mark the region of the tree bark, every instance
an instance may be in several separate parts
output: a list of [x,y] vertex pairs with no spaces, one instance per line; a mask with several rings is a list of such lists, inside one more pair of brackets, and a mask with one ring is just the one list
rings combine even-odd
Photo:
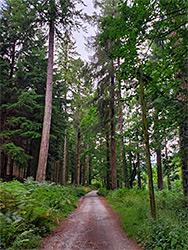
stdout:
[[12,180],[13,178],[13,173],[14,161],[11,155],[10,156],[9,169],[9,175]]
[[86,159],[87,158],[83,159],[83,166],[82,171],[83,169],[82,174],[82,185],[85,186],[85,180],[86,166]]
[[50,23],[49,38],[49,47],[48,58],[47,79],[46,87],[45,106],[45,110],[44,114],[43,127],[41,143],[39,157],[37,172],[36,179],[39,183],[45,181],[46,173],[46,169],[48,153],[49,144],[49,140],[51,123],[52,103],[52,99],[53,79],[53,67],[54,47],[54,23],[51,19]]
[[158,126],[158,116],[156,116],[154,123],[154,133],[156,137],[156,142],[157,144],[156,148],[157,164],[157,178],[158,186],[158,190],[160,190],[164,189],[163,180],[162,170],[161,157],[161,142],[159,138],[160,138],[160,132]]
[[[181,122],[179,131],[180,143],[180,150],[182,154],[181,158],[182,170],[182,180],[184,196],[187,197],[188,195],[188,115],[186,116],[185,114],[185,118],[184,121]],[[186,112],[188,112],[187,110]]]
[[[86,169],[87,175],[87,186],[89,186],[89,173],[90,169],[89,158],[89,154],[87,154],[86,159],[87,164],[86,162],[87,166]],[[89,150],[89,145],[87,145],[87,150]]]
[[75,172],[72,168],[71,177],[71,184],[75,184]]
[[55,166],[56,164],[57,173],[56,180],[56,184],[59,184],[59,180],[60,166],[60,161],[58,161],[60,160],[56,161]]
[[63,153],[64,157],[63,155],[63,160],[62,175],[62,185],[65,185],[66,183],[66,173],[67,159],[67,144],[66,129],[65,132],[64,145],[64,149]]
[[[168,190],[171,190],[171,184],[170,175],[171,174],[167,173],[167,178]],[[168,164],[168,157],[167,144],[166,137],[165,140],[165,151],[166,161]]]
[[152,170],[151,165],[150,152],[149,143],[148,126],[146,116],[146,106],[145,99],[144,88],[143,75],[141,66],[139,67],[139,71],[140,79],[139,77],[140,89],[140,95],[141,103],[142,115],[143,125],[144,139],[145,145],[146,161],[148,176],[149,192],[150,198],[150,202],[151,214],[154,220],[155,218],[156,220],[156,211],[155,200],[153,183]]
[[4,179],[5,175],[6,177],[7,169],[8,157],[3,151],[1,154],[1,176],[0,177]]
[[157,177],[158,183],[158,190],[160,190],[164,189],[163,180],[162,170],[161,157],[161,149],[158,149],[156,153],[157,155],[157,173],[158,179]]
[[107,161],[106,165],[107,171],[106,175],[107,181],[107,190],[110,190],[111,185],[110,184],[110,151],[109,138],[109,134],[107,131],[106,136],[106,161]]
[[78,127],[77,134],[77,145],[76,160],[76,185],[79,185],[80,183],[80,145],[81,135],[81,131],[80,127]]
[[[122,158],[123,162],[124,178],[125,187],[129,188],[129,179],[127,165],[125,150],[123,139],[123,123],[122,106],[122,102],[120,101],[118,101],[119,107],[118,106],[119,120],[120,137],[120,142]],[[118,94],[118,98],[121,99],[121,86],[119,86]],[[118,61],[118,69],[119,67],[119,59]]]
[[133,183],[135,179],[136,175],[137,164],[134,163],[132,164],[133,166],[130,177],[130,187],[132,190],[133,186]]
[[[133,175],[134,176],[133,172],[134,174],[134,165],[132,161],[132,156],[131,151],[130,149],[128,154],[129,166],[129,186],[132,190],[132,184],[134,180],[132,180]],[[129,142],[129,148],[131,145],[130,140]]]
[[170,174],[167,174],[167,178],[168,190],[171,190],[172,189],[171,184]]
[[114,76],[111,76],[111,101],[110,105],[111,117],[111,157],[110,161],[111,165],[111,172],[112,190],[113,190],[117,188],[117,175],[116,158],[116,148],[115,131],[115,110],[114,103],[115,95],[114,90],[115,86],[114,81]]
[[137,157],[137,164],[136,162],[137,169],[138,183],[138,188],[141,190],[142,185],[141,178],[140,161],[140,156],[138,152]]

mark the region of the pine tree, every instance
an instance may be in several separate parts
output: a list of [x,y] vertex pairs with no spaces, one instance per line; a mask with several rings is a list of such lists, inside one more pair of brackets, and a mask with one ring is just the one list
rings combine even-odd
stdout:
[[44,1],[38,1],[34,3],[38,11],[39,15],[39,22],[44,23],[48,23],[49,27],[49,32],[48,59],[47,80],[46,84],[45,107],[43,125],[43,129],[40,149],[38,165],[37,172],[36,180],[39,182],[45,181],[46,173],[46,168],[48,152],[51,121],[52,103],[52,97],[53,75],[53,69],[54,51],[54,47],[55,29],[58,29],[57,23],[66,25],[72,23],[71,19],[73,15],[74,5],[71,1],[67,0],[68,1],[61,1],[58,3],[53,0],[49,0],[48,2]]
[[[1,84],[2,88],[1,109],[1,118],[2,132],[1,149],[2,163],[1,168],[2,172],[1,175],[2,177],[6,176],[9,167],[9,174],[12,178],[14,164],[18,168],[25,168],[25,175],[30,166],[30,162],[33,155],[30,150],[30,146],[33,141],[40,136],[40,119],[36,118],[36,114],[41,112],[39,103],[41,92],[40,93],[36,90],[42,85],[45,74],[41,75],[46,66],[45,59],[45,51],[44,40],[34,23],[35,16],[35,12],[27,2],[19,1],[6,1],[1,12],[1,25],[0,27],[2,32],[1,41],[1,57],[0,59],[3,66],[3,76]],[[11,165],[8,167],[8,156],[10,159]]]

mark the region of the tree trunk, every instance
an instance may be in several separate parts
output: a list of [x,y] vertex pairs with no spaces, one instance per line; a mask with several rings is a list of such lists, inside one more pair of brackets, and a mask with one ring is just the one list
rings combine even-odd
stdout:
[[[131,181],[132,177],[131,176],[133,175],[134,169],[134,165],[132,161],[132,154],[130,149],[128,153],[129,167],[129,186],[132,190],[132,186]],[[131,144],[129,140],[129,147],[131,147]]]
[[91,175],[91,168],[89,171],[89,185],[91,185],[91,180],[92,182]]
[[154,220],[155,218],[156,220],[156,212],[155,201],[154,192],[153,181],[151,163],[150,154],[149,143],[148,126],[146,116],[146,106],[145,99],[144,88],[143,75],[141,66],[139,67],[139,71],[140,79],[139,77],[140,89],[140,95],[141,103],[142,115],[143,125],[144,139],[145,145],[146,161],[148,176],[149,189],[150,201],[151,214]]
[[1,176],[0,177],[4,179],[5,175],[6,177],[7,169],[8,157],[2,150],[1,155]]
[[85,180],[86,166],[86,159],[87,158],[83,159],[83,166],[82,170],[83,168],[82,175],[82,185],[85,186]]
[[109,138],[109,134],[107,131],[106,136],[106,158],[107,164],[106,162],[107,172],[107,177],[106,175],[107,181],[107,190],[110,190],[110,151]]
[[[65,129],[64,145],[63,148],[63,158],[62,173],[62,185],[65,185],[67,181],[67,175],[66,177],[67,173],[67,130]],[[66,56],[65,55],[66,60],[67,61],[68,61],[67,49],[66,51],[65,49],[65,52]],[[67,99],[67,90],[65,93],[64,99],[65,98],[66,101]],[[65,112],[67,115],[67,107],[65,102]],[[67,70],[67,63],[66,61],[66,65],[66,72]],[[66,83],[67,87],[68,87],[67,81]]]
[[137,157],[137,161],[136,166],[137,164],[137,171],[138,183],[138,187],[141,191],[142,182],[141,184],[141,176],[140,163],[140,156],[138,152]]
[[[119,112],[119,121],[120,137],[120,142],[122,158],[123,162],[124,178],[125,187],[129,188],[129,181],[127,165],[126,158],[125,149],[123,139],[123,123],[122,106],[122,102],[120,101],[118,102],[119,106],[118,110]],[[121,86],[119,86],[118,94],[118,98],[121,99]],[[119,60],[118,62],[118,67],[119,65]]]
[[[185,113],[185,118],[183,122],[181,122],[179,130],[180,144],[180,150],[182,154],[181,158],[182,170],[182,180],[184,196],[187,197],[188,195],[188,115],[186,114]],[[188,111],[184,111],[187,112],[188,112]]]
[[[167,178],[168,190],[171,190],[171,185],[170,174],[168,173],[168,169],[167,171]],[[166,137],[165,140],[165,151],[166,161],[168,164],[168,157],[167,144]]]
[[114,81],[114,76],[111,76],[111,100],[110,104],[111,118],[111,157],[110,161],[111,165],[111,172],[112,190],[113,190],[117,188],[117,175],[116,158],[116,148],[115,131],[115,109],[114,105],[115,95],[114,90],[115,86]]
[[135,179],[136,175],[137,164],[132,163],[134,164],[132,164],[133,166],[130,177],[130,187],[132,190],[133,186],[133,183]]
[[80,127],[78,127],[77,136],[77,145],[76,160],[76,185],[79,185],[80,183],[80,143],[81,135],[81,131]]
[[158,190],[160,190],[164,189],[163,180],[162,170],[161,157],[161,149],[160,132],[158,126],[159,125],[158,120],[159,120],[157,115],[154,122],[154,133],[156,137],[156,141],[157,145],[156,148],[157,164],[157,178],[158,186]]
[[[87,175],[87,186],[89,186],[89,173],[90,169],[89,158],[89,154],[87,154],[86,159],[87,168],[86,166]],[[89,150],[89,145],[87,145],[87,150]]]
[[71,177],[71,184],[75,184],[75,172],[72,168]]
[[62,175],[62,185],[65,185],[66,183],[66,173],[67,159],[67,144],[66,129],[65,131],[64,146],[64,150],[63,155],[64,153],[63,160]]
[[157,172],[158,180],[157,178],[158,182],[158,190],[160,190],[164,189],[163,180],[162,170],[161,157],[161,149],[158,149],[156,153],[157,155]]
[[13,178],[13,173],[14,161],[12,157],[10,157],[9,170],[9,174],[11,178],[12,180]]
[[50,22],[49,39],[49,47],[48,58],[47,79],[46,87],[45,106],[45,110],[44,114],[43,127],[41,143],[39,157],[37,172],[36,179],[39,183],[45,181],[46,173],[46,169],[48,153],[49,144],[49,140],[51,123],[52,103],[52,98],[53,78],[53,67],[54,47],[54,22],[52,21]]
[[171,181],[170,174],[167,174],[167,178],[168,190],[170,191],[172,187],[171,186]]

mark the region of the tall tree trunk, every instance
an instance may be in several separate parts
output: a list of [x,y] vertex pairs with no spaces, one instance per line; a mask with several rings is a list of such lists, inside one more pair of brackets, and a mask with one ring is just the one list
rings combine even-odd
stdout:
[[76,160],[76,185],[79,185],[80,183],[80,145],[81,135],[81,131],[80,127],[78,127],[77,134],[77,145]]
[[71,177],[71,184],[75,184],[75,172],[72,168]]
[[151,163],[150,154],[149,143],[148,126],[146,116],[146,106],[145,99],[144,88],[143,75],[141,65],[139,68],[139,72],[140,78],[139,76],[140,90],[141,107],[142,111],[143,128],[144,134],[145,149],[146,157],[146,161],[148,176],[149,189],[150,201],[151,214],[154,220],[155,218],[156,220],[156,210],[154,192],[153,181]]
[[[167,180],[168,190],[171,190],[171,185],[170,174],[168,173],[168,169],[167,171]],[[166,137],[165,139],[165,151],[166,161],[168,165],[168,157],[167,144]]]
[[[133,171],[134,173],[134,165],[132,161],[132,156],[131,151],[130,149],[128,153],[129,167],[129,186],[132,190],[132,184],[134,180],[132,180],[132,176],[134,176]],[[129,146],[131,149],[131,144],[129,141]]]
[[55,164],[56,171],[55,182],[57,186],[59,179],[59,161],[56,161]]
[[12,157],[10,157],[9,170],[9,174],[11,178],[12,180],[13,178],[13,173],[14,161]]
[[107,181],[107,190],[110,190],[110,151],[109,138],[109,134],[110,133],[106,132],[106,163],[107,161],[106,165],[107,171],[107,177],[106,175]]
[[141,191],[142,182],[141,184],[141,177],[140,162],[140,156],[138,152],[137,155],[137,164],[136,162],[137,170],[138,183],[138,187]]
[[49,47],[48,58],[47,79],[46,87],[45,106],[45,110],[44,114],[43,127],[41,143],[39,157],[37,172],[36,179],[39,183],[45,181],[46,173],[46,169],[48,153],[49,144],[49,140],[51,123],[52,103],[52,99],[53,79],[53,67],[54,47],[54,23],[51,19],[50,23],[49,38]]
[[8,158],[7,153],[6,155],[3,151],[1,154],[1,176],[0,177],[4,179],[5,175],[6,177],[7,170]]
[[157,178],[158,186],[158,190],[160,190],[164,189],[163,180],[162,168],[161,159],[161,143],[159,137],[160,139],[160,132],[158,126],[158,116],[156,116],[154,123],[154,133],[156,137],[157,146],[156,147],[157,164]]
[[[180,144],[180,150],[182,154],[181,158],[182,172],[182,180],[184,196],[187,197],[188,195],[188,115],[186,114],[185,113],[185,117],[184,121],[181,122],[179,130]],[[187,112],[188,112],[188,111],[184,111]]]
[[133,187],[133,183],[135,179],[136,176],[137,164],[134,163],[132,164],[133,166],[130,177],[130,187],[132,190]]
[[[90,167],[89,158],[89,154],[87,154],[86,157],[86,162],[87,168],[86,166],[87,178],[87,186],[89,186],[89,177]],[[87,145],[87,150],[89,150],[89,145]]]
[[66,167],[65,178],[65,183],[67,183],[69,179],[69,172],[68,163]]
[[111,118],[111,157],[110,161],[111,165],[111,172],[112,190],[113,190],[117,188],[117,174],[116,157],[116,148],[115,131],[115,109],[114,105],[115,95],[114,91],[115,85],[114,80],[114,76],[111,76],[111,100],[110,104]]
[[[123,162],[124,178],[125,187],[129,188],[129,179],[127,166],[125,150],[123,139],[123,123],[122,106],[122,102],[120,101],[118,102],[119,106],[118,108],[119,116],[119,121],[120,137],[120,142],[122,158]],[[120,87],[119,85],[118,94],[118,98],[121,99],[121,84],[119,83]],[[120,68],[119,63],[120,65],[119,59],[118,61],[118,68]]]
[[157,155],[157,173],[158,179],[157,177],[158,183],[158,190],[160,190],[164,189],[163,180],[162,170],[161,157],[161,149],[158,149],[156,153]]
[[87,158],[83,159],[83,163],[82,172],[82,185],[85,186],[85,180],[86,166],[86,159]]
[[89,171],[89,185],[91,185],[92,178],[91,177],[91,168]]
[[169,172],[167,175],[167,180],[168,190],[170,191],[172,189],[171,184],[171,180]]
[[63,159],[62,175],[62,185],[65,185],[66,183],[66,173],[67,159],[67,142],[66,129],[65,131],[64,144]]

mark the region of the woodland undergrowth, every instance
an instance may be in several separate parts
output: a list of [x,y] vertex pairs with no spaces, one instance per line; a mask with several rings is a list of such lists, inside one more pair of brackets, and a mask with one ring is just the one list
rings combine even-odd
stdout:
[[12,250],[21,249],[36,249],[39,245],[42,237],[46,235],[66,217],[71,211],[75,209],[78,201],[78,197],[87,193],[89,189],[82,187],[65,187],[51,183],[52,184],[46,182],[42,183],[33,182],[32,180],[28,179],[25,183],[21,183],[18,181],[4,182],[0,182],[0,231],[0,249]]
[[119,213],[121,220],[123,229],[127,232],[127,236],[135,238],[142,248],[148,250],[183,250],[188,249],[188,199],[186,200],[181,192],[177,191],[172,191],[164,190],[155,192],[156,199],[157,213],[157,219],[153,220],[150,214],[149,203],[149,198],[147,190],[129,190],[125,188],[112,191],[108,192],[103,189],[98,190],[100,195],[106,195],[107,200],[114,209],[116,211]]

